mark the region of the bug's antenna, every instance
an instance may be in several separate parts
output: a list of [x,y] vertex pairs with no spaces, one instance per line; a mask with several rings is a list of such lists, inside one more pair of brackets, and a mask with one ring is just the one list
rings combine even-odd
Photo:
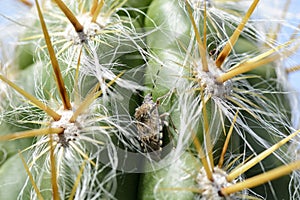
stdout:
[[[149,94],[152,99],[152,97],[154,88],[156,87],[156,83],[160,72],[162,67],[163,67],[162,63],[160,66],[160,69],[158,69],[152,82],[153,84],[151,90]],[[157,100],[156,103],[159,104],[159,100]]]
[[160,66],[160,70],[159,68],[154,76],[156,76],[152,79],[151,80],[152,86],[150,92],[148,92],[146,96],[140,95],[142,94],[138,94],[140,97],[145,98],[147,96],[150,96],[152,98],[154,88],[156,87],[156,83],[158,78],[159,73],[160,73],[162,67],[163,67],[162,63]]
[[157,79],[162,67],[164,66],[162,65],[160,65],[160,68],[155,75],[155,79],[153,80],[153,84],[152,89],[154,89],[157,81]]

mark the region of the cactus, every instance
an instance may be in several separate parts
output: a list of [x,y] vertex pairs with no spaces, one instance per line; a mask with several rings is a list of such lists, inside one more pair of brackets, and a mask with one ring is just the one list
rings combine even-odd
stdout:
[[10,58],[1,50],[0,93],[0,199],[216,199],[296,199],[300,196],[298,191],[300,162],[297,157],[298,133],[294,112],[295,102],[287,80],[288,74],[299,69],[295,67],[285,70],[284,60],[289,58],[297,51],[299,43],[297,31],[285,42],[277,41],[278,32],[268,36],[255,21],[253,14],[262,1],[254,0],[246,4],[240,1],[176,0],[109,0],[77,1],[61,0],[33,2],[21,0],[20,5],[31,9],[27,23],[17,36],[18,40]]

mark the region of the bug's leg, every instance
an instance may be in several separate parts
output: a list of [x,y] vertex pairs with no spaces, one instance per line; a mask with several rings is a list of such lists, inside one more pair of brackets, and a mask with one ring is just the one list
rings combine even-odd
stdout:
[[[174,149],[176,145],[176,141],[174,139],[174,134],[177,135],[178,135],[178,132],[174,123],[173,122],[172,117],[171,119],[169,112],[168,114],[167,112],[160,115],[162,124],[164,125],[164,131],[161,132],[164,133],[164,138],[163,136],[162,140],[164,144],[170,144],[172,148],[166,151],[168,152],[173,149]],[[174,131],[171,131],[171,127],[172,129]]]
[[160,117],[161,121],[164,126],[169,126],[169,121],[168,123],[170,116],[169,118],[170,114],[167,112],[166,112],[160,115]]

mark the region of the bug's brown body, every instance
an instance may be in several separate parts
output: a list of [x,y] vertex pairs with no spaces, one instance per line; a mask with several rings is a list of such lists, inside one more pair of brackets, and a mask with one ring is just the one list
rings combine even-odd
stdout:
[[156,154],[161,151],[163,132],[162,134],[163,124],[158,110],[158,106],[157,103],[154,103],[150,94],[147,94],[144,99],[143,103],[140,107],[136,108],[135,114],[137,131],[138,133],[138,137],[140,141],[140,144],[144,152],[157,152]]

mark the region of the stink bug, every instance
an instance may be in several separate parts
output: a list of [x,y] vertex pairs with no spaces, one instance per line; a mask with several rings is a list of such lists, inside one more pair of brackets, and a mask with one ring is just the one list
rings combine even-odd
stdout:
[[142,148],[144,152],[155,152],[155,153],[159,158],[160,154],[161,149],[162,151],[163,137],[163,131],[162,133],[163,125],[163,120],[162,120],[158,110],[158,104],[153,101],[151,94],[147,94],[144,98],[142,105],[137,108],[136,107],[135,113],[136,125],[138,134],[138,138],[140,142],[141,148]]

